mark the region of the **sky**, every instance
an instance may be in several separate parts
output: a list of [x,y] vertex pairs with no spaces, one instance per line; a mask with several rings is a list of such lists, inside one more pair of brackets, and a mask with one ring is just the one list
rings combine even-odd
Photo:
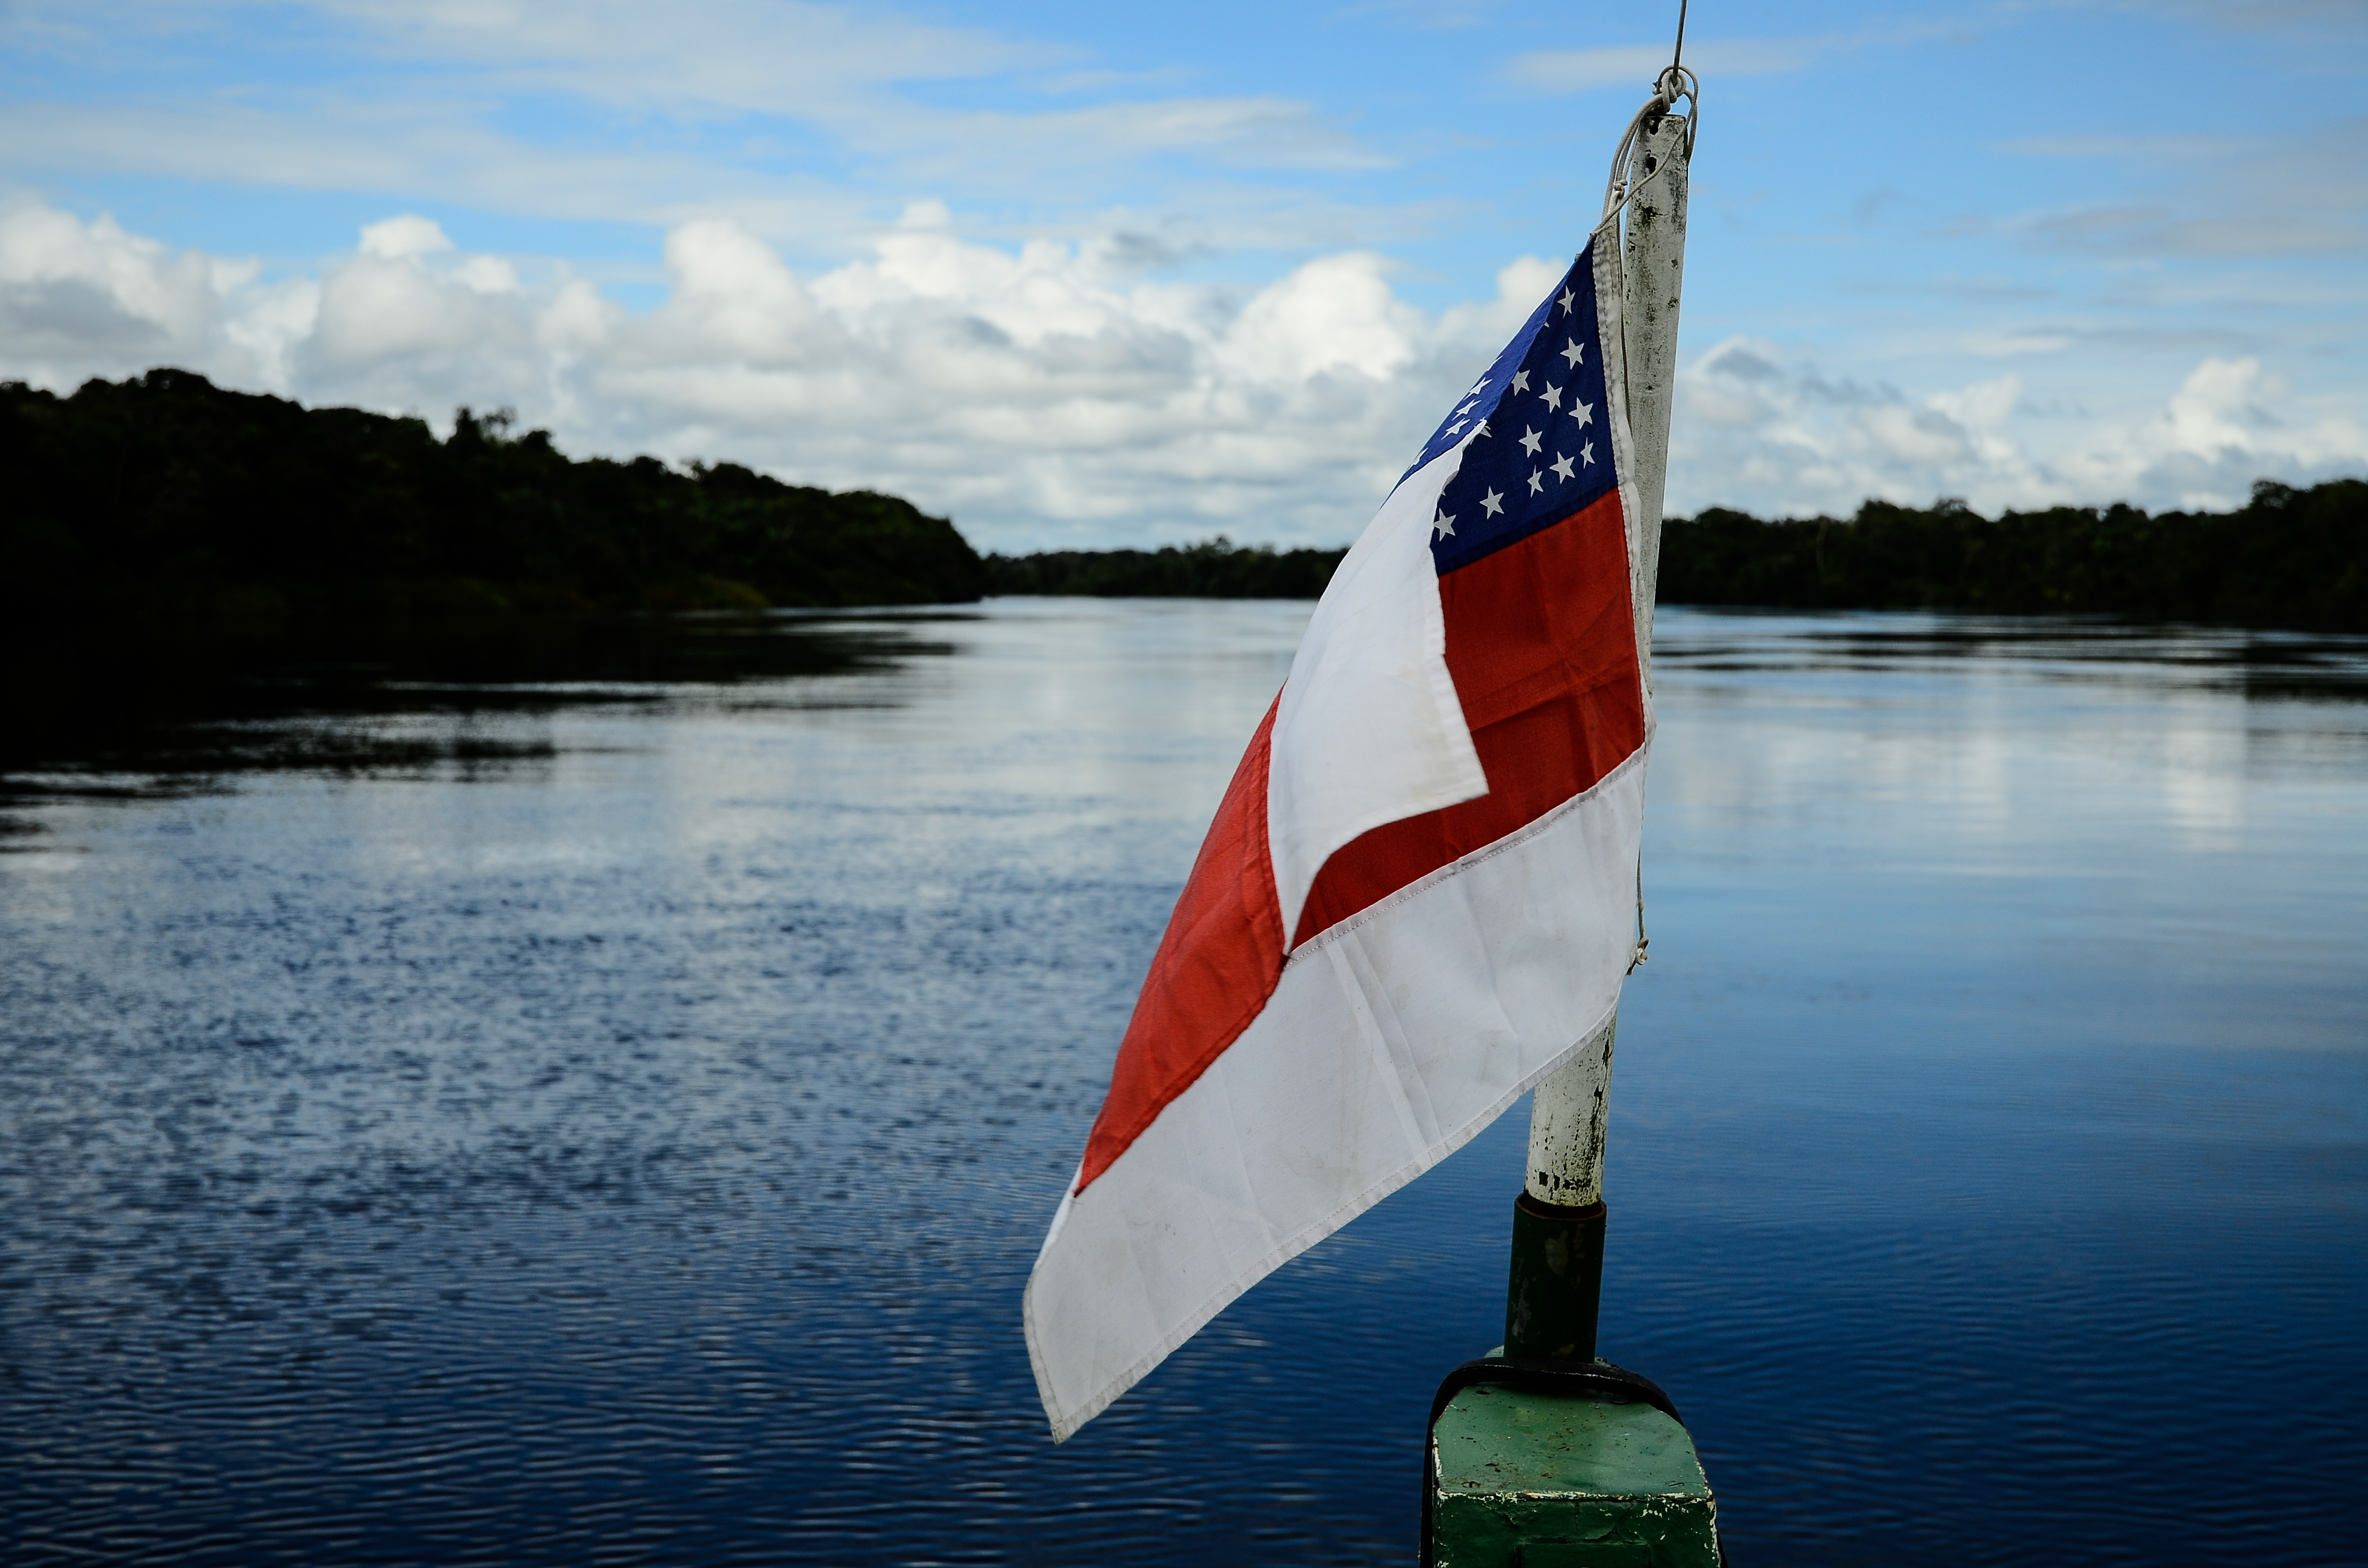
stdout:
[[[757,0],[0,0],[0,375],[59,391],[173,364],[238,389],[451,421],[455,407],[509,408],[573,454],[740,461],[795,483],[900,493],[1003,551],[1187,540],[1343,544],[1595,226],[1612,147],[1670,51],[1675,6],[1524,3],[825,5]],[[1707,0],[1689,18],[1685,62],[1702,76],[1668,506],[1848,516],[1863,501],[2231,506],[2255,482],[2368,474],[2368,0],[2037,0],[1896,7],[1819,0],[1780,7]]]

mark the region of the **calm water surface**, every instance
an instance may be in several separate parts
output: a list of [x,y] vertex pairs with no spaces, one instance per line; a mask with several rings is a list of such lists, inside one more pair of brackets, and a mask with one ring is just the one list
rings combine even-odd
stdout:
[[[1006,600],[958,614],[714,621],[669,656],[495,674],[431,665],[294,672],[243,689],[216,722],[51,759],[0,800],[0,1556],[10,1563],[1393,1562],[1412,1557],[1422,1415],[1440,1373],[1497,1342],[1525,1111],[1258,1289],[1066,1447],[1046,1439],[1018,1326],[1023,1278],[1094,1111],[1140,975],[1238,749],[1286,670],[1307,606]],[[1663,611],[1646,866],[1653,960],[1629,985],[1616,1082],[1603,1350],[1662,1381],[1688,1412],[1738,1562],[2359,1562],[2368,1415],[2368,646],[2317,639],[1927,617],[1750,617]]]

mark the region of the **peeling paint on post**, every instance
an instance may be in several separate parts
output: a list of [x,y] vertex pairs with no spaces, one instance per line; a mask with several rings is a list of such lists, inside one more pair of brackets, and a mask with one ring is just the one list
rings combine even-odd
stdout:
[[1608,1126],[1608,1101],[1616,1026],[1616,1018],[1583,1045],[1568,1063],[1540,1083],[1533,1095],[1525,1189],[1542,1203],[1568,1207],[1586,1207],[1600,1202],[1603,1161]]
[[1515,1204],[1505,1336],[1508,1354],[1585,1360],[1594,1357],[1606,1219],[1600,1191],[1616,1020],[1586,1042],[1568,1063],[1540,1084],[1533,1096],[1528,1168],[1522,1193]]

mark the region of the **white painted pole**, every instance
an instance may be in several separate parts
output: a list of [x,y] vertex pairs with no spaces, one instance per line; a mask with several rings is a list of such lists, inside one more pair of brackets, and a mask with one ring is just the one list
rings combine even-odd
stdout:
[[[1686,231],[1689,124],[1684,117],[1663,114],[1642,127],[1628,175],[1629,187],[1638,191],[1627,207],[1623,249],[1623,336],[1630,424],[1635,446],[1636,486],[1643,515],[1638,533],[1641,569],[1636,606],[1642,647],[1649,651],[1668,459]],[[1526,1190],[1542,1202],[1571,1209],[1600,1202],[1615,1020],[1585,1044],[1570,1062],[1539,1085],[1533,1095]],[[1644,677],[1650,682],[1649,653]]]
[[1649,651],[1656,589],[1676,370],[1689,191],[1688,120],[1666,114],[1645,126],[1632,169],[1638,192],[1628,207],[1623,253],[1623,326],[1631,426],[1636,445],[1637,487],[1641,506],[1640,642]]
[[1584,1208],[1600,1202],[1608,1118],[1608,1099],[1616,1018],[1586,1043],[1567,1063],[1540,1082],[1533,1093],[1525,1190],[1542,1202],[1566,1208]]

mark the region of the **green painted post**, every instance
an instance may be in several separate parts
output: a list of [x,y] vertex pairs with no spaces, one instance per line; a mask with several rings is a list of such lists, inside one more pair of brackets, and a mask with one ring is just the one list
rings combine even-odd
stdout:
[[1458,1392],[1433,1426],[1433,1563],[1438,1568],[1720,1568],[1714,1500],[1690,1437],[1679,1421],[1650,1404],[1537,1393],[1481,1383]]
[[[1504,1346],[1450,1375],[1429,1433],[1423,1530],[1425,1568],[1717,1568],[1722,1562],[1714,1498],[1690,1435],[1660,1391],[1595,1357],[1607,1210],[1600,1191],[1614,1029],[1608,1026],[1535,1090],[1527,1176],[1515,1205]],[[1639,453],[1642,523],[1641,626],[1649,628],[1666,461],[1684,240],[1690,130],[1685,118],[1652,112],[1675,101],[1667,74],[1622,176],[1640,192],[1627,207],[1622,312],[1630,418]]]

